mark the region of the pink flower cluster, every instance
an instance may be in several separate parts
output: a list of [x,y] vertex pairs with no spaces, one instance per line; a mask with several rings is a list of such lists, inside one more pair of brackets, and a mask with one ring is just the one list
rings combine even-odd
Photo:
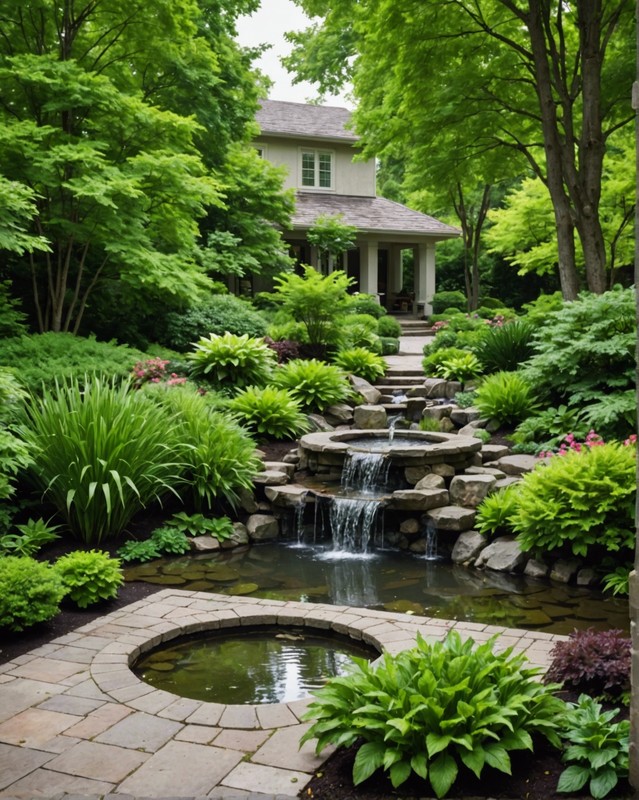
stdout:
[[176,373],[172,373],[167,378],[166,371],[166,365],[170,362],[159,357],[146,360],[143,362],[137,362],[132,371],[133,386],[138,389],[146,383],[160,383],[165,381],[168,386],[183,385],[188,380],[184,377],[179,377]]
[[448,326],[448,321],[444,320],[440,320],[432,324],[432,330],[436,333],[444,328]]
[[[585,448],[591,449],[594,447],[604,445],[605,443],[602,437],[593,430],[590,430],[583,442],[579,442],[573,433],[570,433],[565,436],[557,452],[551,450],[547,451],[543,451],[538,454],[538,458],[548,458],[557,455],[565,455],[570,452],[581,452]],[[633,434],[622,443],[626,446],[636,446],[637,440],[637,435]]]
[[504,316],[499,314],[491,319],[485,319],[486,323],[491,327],[503,327],[506,321]]

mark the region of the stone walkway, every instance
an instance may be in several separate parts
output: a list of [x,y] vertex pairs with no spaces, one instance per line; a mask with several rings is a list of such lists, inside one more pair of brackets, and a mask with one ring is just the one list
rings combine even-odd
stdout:
[[415,617],[367,609],[243,598],[166,589],[84,626],[0,667],[0,798],[83,798],[112,797],[165,798],[205,797],[229,800],[277,800],[296,796],[323,761],[314,755],[311,742],[298,749],[299,738],[309,725],[300,720],[309,702],[305,700],[286,704],[233,706],[183,699],[142,683],[129,668],[141,652],[178,635],[204,630],[262,624],[299,625],[332,630],[394,653],[413,645],[417,633],[440,639],[452,628],[481,642],[499,633],[498,646],[523,651],[534,665],[547,666],[549,650],[560,636],[477,624]]

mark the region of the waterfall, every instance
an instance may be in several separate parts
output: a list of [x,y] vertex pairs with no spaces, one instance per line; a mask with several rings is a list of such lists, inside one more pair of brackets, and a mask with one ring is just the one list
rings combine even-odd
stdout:
[[438,552],[438,543],[436,526],[432,520],[429,520],[426,527],[426,541],[424,554],[424,558],[429,561],[435,561],[439,559]]

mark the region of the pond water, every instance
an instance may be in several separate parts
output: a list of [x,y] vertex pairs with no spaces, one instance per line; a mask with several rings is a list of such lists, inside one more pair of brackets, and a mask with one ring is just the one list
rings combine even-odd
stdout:
[[304,698],[325,684],[327,678],[343,673],[351,662],[350,655],[369,659],[378,657],[377,651],[345,637],[323,635],[306,629],[263,628],[227,631],[180,638],[164,645],[140,659],[133,669],[140,679],[159,689],[196,700],[229,704],[253,704],[289,702]]
[[419,615],[565,634],[589,627],[600,629],[618,628],[626,632],[629,628],[628,601],[583,588],[563,585],[490,571],[477,571],[449,563],[389,550],[373,552],[365,555],[336,552],[320,546],[309,547],[277,543],[260,545],[211,555],[200,555],[158,560],[125,570],[126,579],[236,596],[246,596],[367,607]]

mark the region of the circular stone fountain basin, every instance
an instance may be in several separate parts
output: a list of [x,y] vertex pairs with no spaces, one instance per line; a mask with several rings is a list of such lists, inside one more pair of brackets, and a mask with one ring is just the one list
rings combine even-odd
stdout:
[[480,451],[482,446],[480,440],[455,434],[426,431],[406,431],[396,432],[391,440],[387,429],[360,430],[352,429],[347,431],[320,432],[307,434],[302,437],[299,444],[302,458],[306,460],[309,470],[315,471],[322,466],[340,466],[349,452],[358,451],[382,453],[391,460],[392,464],[399,467],[441,464],[449,464],[458,469],[463,469],[471,463],[474,454]]
[[310,628],[259,627],[209,632],[178,637],[143,655],[132,668],[139,678],[154,687],[180,696],[202,701],[237,705],[250,704],[285,703],[304,698],[324,684],[328,678],[343,673],[354,655],[372,660],[380,654],[376,650],[346,636],[332,635]]

